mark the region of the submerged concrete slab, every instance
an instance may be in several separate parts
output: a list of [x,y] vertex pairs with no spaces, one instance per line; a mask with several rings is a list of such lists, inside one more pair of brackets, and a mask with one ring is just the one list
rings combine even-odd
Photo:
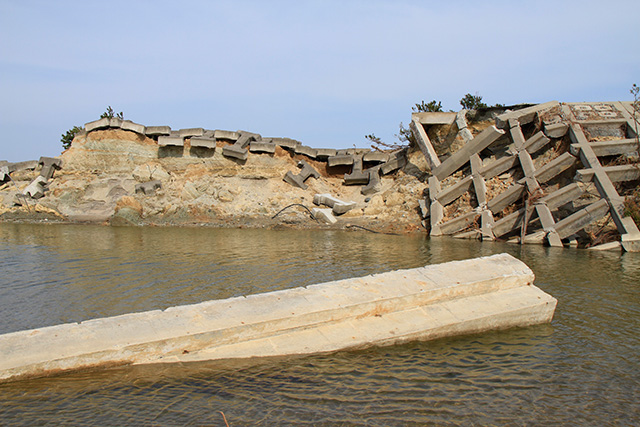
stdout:
[[492,256],[379,274],[260,294],[86,321],[0,335],[0,381],[51,375],[67,371],[123,365],[180,362],[317,353],[474,333],[551,322],[557,300],[532,285],[534,273],[522,262],[506,254]]

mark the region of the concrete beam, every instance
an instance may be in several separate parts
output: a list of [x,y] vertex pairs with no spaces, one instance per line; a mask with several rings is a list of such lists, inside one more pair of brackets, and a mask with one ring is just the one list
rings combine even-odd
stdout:
[[494,126],[490,126],[477,136],[469,143],[454,153],[442,163],[432,170],[433,175],[442,180],[450,175],[464,165],[469,162],[469,158],[474,154],[478,153],[497,140],[500,136],[504,135],[504,131],[498,129]]
[[55,170],[60,170],[62,167],[62,159],[58,158],[44,157],[40,157],[38,164],[42,165],[42,168],[39,174],[48,180],[52,178]]
[[34,199],[38,199],[43,197],[47,189],[47,185],[48,181],[43,175],[38,175],[21,193]]
[[545,111],[560,105],[558,101],[552,101],[536,105],[522,109],[517,110],[504,113],[495,118],[496,126],[500,129],[507,129],[509,119],[513,119],[518,121],[522,125],[532,122],[538,113]]
[[301,154],[306,156],[312,159],[316,159],[317,155],[317,150],[311,147],[303,145],[297,145],[294,149],[294,153],[297,154]]
[[413,340],[427,340],[551,322],[558,301],[533,285],[535,277],[526,265],[509,254],[492,256],[385,273],[260,294],[204,302],[195,304],[60,325],[0,335],[0,381],[4,382],[79,370],[131,364],[179,363],[209,360],[307,354],[403,343]]
[[369,173],[363,171],[363,165],[362,156],[353,155],[353,163],[352,172],[344,175],[344,181],[345,185],[361,185],[369,183]]
[[389,154],[389,160],[380,166],[380,172],[384,175],[386,175],[405,166],[407,164],[407,160],[406,149],[405,149]]
[[110,124],[109,118],[104,117],[98,120],[87,123],[86,123],[84,127],[86,132],[90,132],[96,130],[109,128]]
[[417,121],[424,125],[449,125],[453,124],[457,117],[457,113],[453,112],[413,112],[412,115],[412,121]]
[[278,146],[293,151],[297,146],[301,144],[300,141],[295,140],[290,138],[286,138],[276,137],[277,138],[272,138],[272,142]]
[[380,169],[379,165],[371,168],[367,169],[369,176],[368,184],[361,189],[361,194],[366,195],[375,194],[373,193],[379,192],[381,187]]
[[311,212],[314,218],[323,223],[328,224],[334,224],[338,221],[334,216],[331,209],[321,208],[312,208]]
[[545,183],[549,181],[574,165],[576,158],[569,153],[564,153],[536,170],[533,177],[540,183]]
[[[627,165],[621,165],[602,167],[602,168],[612,182],[623,182],[639,180],[640,178],[640,164],[629,164]],[[576,175],[574,179],[580,182],[591,182],[594,178],[596,170],[592,168],[587,169],[581,169],[576,171]]]
[[329,167],[340,166],[349,166],[354,164],[354,156],[352,155],[335,155],[337,156],[332,156],[327,159],[327,162]]
[[378,163],[384,163],[388,161],[390,157],[389,153],[383,152],[374,151],[366,152],[363,156],[363,162]]
[[443,235],[451,235],[456,233],[470,226],[474,221],[480,217],[481,213],[474,210],[474,211],[459,216],[451,220],[444,223],[439,224],[440,233]]
[[418,146],[425,157],[430,169],[433,170],[440,165],[440,161],[434,148],[423,126],[420,122],[416,120],[412,120],[410,124],[410,128]]
[[547,137],[557,139],[563,137],[567,133],[568,129],[568,124],[561,122],[549,124],[544,123],[544,133]]
[[496,215],[502,211],[503,209],[519,200],[523,195],[526,189],[525,185],[520,183],[516,183],[495,197],[488,201],[488,207],[491,212]]
[[555,229],[559,237],[563,239],[568,237],[592,223],[604,217],[609,211],[609,205],[605,199],[600,199],[600,200],[563,219],[555,224]]
[[454,184],[449,186],[442,190],[437,193],[436,200],[444,206],[449,204],[470,190],[473,183],[473,177],[470,175],[459,180]]
[[242,147],[236,143],[236,144],[223,147],[222,154],[227,157],[234,158],[245,162],[248,158],[248,150]]
[[336,149],[320,148],[321,149],[316,149],[316,158],[322,160],[327,160],[328,158],[336,155],[337,151]]
[[[590,142],[589,145],[597,157],[608,156],[624,155],[631,156],[638,156],[638,151],[639,149],[638,144],[635,139],[624,139],[620,140],[604,141],[594,142]],[[580,153],[580,144],[571,144],[570,149],[571,153],[577,157]]]

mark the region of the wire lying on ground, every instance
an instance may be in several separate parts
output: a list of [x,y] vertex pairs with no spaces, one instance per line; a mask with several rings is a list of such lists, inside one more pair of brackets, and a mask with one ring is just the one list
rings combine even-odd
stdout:
[[305,209],[309,214],[311,218],[318,222],[318,220],[307,207],[303,205],[298,203],[294,203],[294,204],[289,205],[282,209],[271,218],[272,219],[274,219],[284,211],[289,208],[293,207],[294,206],[299,206]]

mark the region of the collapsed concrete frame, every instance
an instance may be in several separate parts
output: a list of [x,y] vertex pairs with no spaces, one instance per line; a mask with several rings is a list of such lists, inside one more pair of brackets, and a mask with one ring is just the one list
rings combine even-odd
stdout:
[[[501,114],[495,118],[495,123],[474,137],[468,129],[465,109],[458,113],[413,113],[410,125],[414,136],[431,169],[427,199],[421,202],[423,217],[429,220],[430,235],[453,235],[459,237],[477,236],[484,240],[492,240],[521,229],[520,242],[546,242],[552,246],[563,246],[563,240],[610,213],[619,233],[623,250],[640,252],[640,233],[632,219],[624,214],[624,198],[619,195],[613,182],[640,180],[640,163],[604,167],[598,157],[617,155],[624,155],[630,158],[638,157],[637,124],[633,114],[633,104],[628,102],[594,103],[561,103],[553,101]],[[435,125],[454,125],[467,144],[446,159],[440,159],[428,135],[428,128]],[[552,141],[563,137],[568,132],[572,143],[570,149],[536,169],[532,157]],[[600,199],[569,215],[563,217],[557,209],[581,197],[585,191],[577,184],[594,181]],[[471,210],[445,220],[444,207],[471,190],[477,202]],[[490,199],[487,196],[486,181],[506,172],[521,177],[504,191]],[[578,170],[572,182],[550,193],[545,192],[542,186],[575,165],[578,157],[584,168]],[[602,141],[590,141],[585,134],[604,129],[618,128],[622,130],[624,138]],[[502,156],[491,159],[482,152],[506,138],[508,145]],[[534,122],[543,128],[526,139],[522,127]],[[524,208],[508,214],[502,211],[524,197]],[[455,183],[442,188],[442,182],[464,168]],[[528,226],[537,232],[525,234]]]

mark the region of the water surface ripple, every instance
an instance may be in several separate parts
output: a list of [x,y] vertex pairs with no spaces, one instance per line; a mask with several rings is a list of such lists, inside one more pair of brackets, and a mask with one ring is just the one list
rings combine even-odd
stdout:
[[224,426],[219,410],[224,412],[231,426],[401,426],[452,425],[638,425],[640,392],[638,321],[640,314],[640,254],[617,254],[417,237],[376,235],[362,232],[231,230],[192,228],[134,228],[0,224],[0,333],[279,289],[508,251],[528,264],[536,274],[536,284],[560,300],[553,323],[548,325],[357,351],[241,362],[210,362],[181,365],[129,367],[0,385],[0,425],[79,425]]

